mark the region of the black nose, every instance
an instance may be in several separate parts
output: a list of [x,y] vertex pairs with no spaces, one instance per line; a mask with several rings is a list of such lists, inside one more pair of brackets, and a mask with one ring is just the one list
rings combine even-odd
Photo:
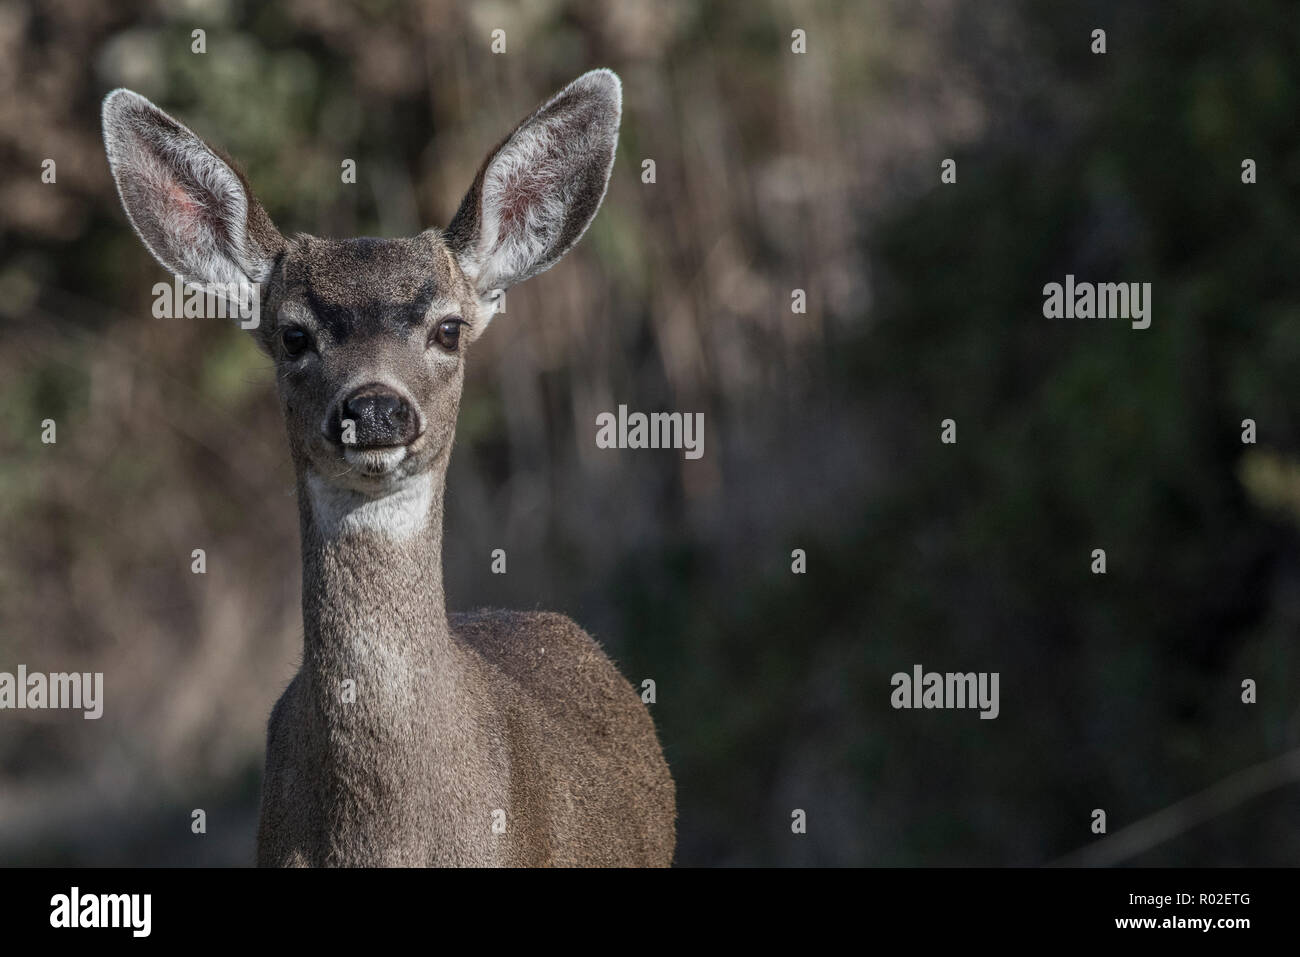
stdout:
[[416,418],[407,402],[392,389],[377,383],[359,387],[340,403],[339,413],[336,417],[337,429],[331,437],[344,444],[363,448],[406,445],[416,438]]

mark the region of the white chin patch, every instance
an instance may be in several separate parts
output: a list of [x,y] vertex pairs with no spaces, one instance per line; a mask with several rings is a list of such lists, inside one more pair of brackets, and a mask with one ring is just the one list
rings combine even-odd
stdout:
[[395,470],[407,456],[408,452],[405,446],[391,448],[375,449],[358,449],[345,446],[344,457],[348,464],[359,473],[369,476],[380,476]]
[[376,494],[369,494],[333,484],[314,472],[307,475],[307,489],[314,518],[319,529],[328,539],[358,534],[373,535],[393,540],[402,540],[419,534],[427,528],[430,518],[434,487],[433,474],[426,473],[394,482],[390,488]]

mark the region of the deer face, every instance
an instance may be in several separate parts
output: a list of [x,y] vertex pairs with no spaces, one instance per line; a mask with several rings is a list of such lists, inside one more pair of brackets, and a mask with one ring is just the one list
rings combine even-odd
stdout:
[[336,485],[359,491],[378,491],[402,479],[427,471],[450,450],[470,342],[491,317],[440,235],[431,231],[410,239],[325,240],[303,236],[288,241],[264,294],[259,338],[276,365],[279,394],[294,458],[304,468]]
[[377,496],[439,466],[444,469],[452,442],[468,347],[490,322],[506,288],[552,266],[580,237],[600,207],[612,168],[621,109],[621,87],[613,73],[601,70],[582,75],[517,126],[487,157],[448,228],[405,239],[282,237],[235,169],[189,130],[137,94],[117,89],[106,98],[102,114],[107,152],[122,202],[139,236],[160,263],[190,283],[258,302],[259,322],[251,332],[276,365],[279,394],[295,463],[301,475],[352,492]]

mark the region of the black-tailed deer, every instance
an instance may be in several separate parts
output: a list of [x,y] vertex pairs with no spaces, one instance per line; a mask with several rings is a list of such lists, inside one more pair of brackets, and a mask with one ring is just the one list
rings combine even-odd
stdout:
[[265,865],[669,865],[675,844],[675,789],[647,709],[600,648],[581,628],[559,613],[490,611],[448,616],[444,602],[441,549],[443,496],[469,345],[486,329],[505,289],[550,267],[580,238],[603,200],[614,159],[621,109],[621,84],[612,72],[600,70],[582,75],[527,118],[488,156],[449,227],[402,239],[282,237],[236,170],[188,129],[136,93],[117,89],[103,103],[103,127],[108,156],[126,214],[155,259],[190,284],[238,286],[260,310],[254,337],[273,360],[297,481],[303,560],[304,651],[301,668],[270,715],[257,861]]

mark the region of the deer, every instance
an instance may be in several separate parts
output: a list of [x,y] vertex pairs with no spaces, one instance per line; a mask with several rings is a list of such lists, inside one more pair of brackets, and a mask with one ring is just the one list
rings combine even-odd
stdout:
[[613,169],[622,110],[622,81],[608,69],[579,76],[527,116],[486,157],[448,226],[403,238],[327,238],[279,233],[235,163],[141,95],[122,88],[107,94],[101,112],[106,153],[122,206],[148,253],[189,287],[236,288],[250,298],[258,321],[244,324],[273,365],[295,478],[301,545],[303,643],[300,667],[269,714],[256,848],[257,866],[671,867],[675,850],[676,792],[649,710],[598,643],[572,619],[556,612],[492,610],[449,614],[445,604],[442,558],[444,492],[469,351],[500,310],[505,290],[553,266],[583,235],[603,201]]

